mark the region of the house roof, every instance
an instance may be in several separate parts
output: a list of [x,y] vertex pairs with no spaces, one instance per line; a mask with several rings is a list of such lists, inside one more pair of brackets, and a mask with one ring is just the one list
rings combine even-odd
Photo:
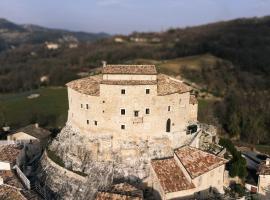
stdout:
[[138,197],[129,196],[121,194],[112,193],[108,192],[98,192],[95,199],[98,200],[142,200],[142,198]]
[[163,95],[167,95],[177,93],[185,93],[191,91],[191,87],[190,87],[181,81],[177,79],[171,78],[171,77],[164,74],[159,74],[157,78],[158,80],[157,89],[158,95],[163,96]]
[[102,73],[105,74],[132,74],[149,75],[153,75],[157,74],[157,73],[155,65],[107,65],[102,68]]
[[198,101],[195,95],[190,95],[189,104],[194,104],[192,105],[197,104],[198,104]]
[[262,161],[259,166],[258,170],[258,174],[261,175],[270,175],[270,164],[268,164],[267,166],[266,161]]
[[184,146],[174,151],[177,157],[185,168],[191,177],[191,178],[195,178],[205,173],[210,171],[215,168],[220,166],[226,163],[228,161],[225,159],[206,152],[193,147],[188,146]]
[[8,186],[10,185],[2,184],[4,185],[0,185],[0,199],[7,200],[27,200],[20,192],[20,190],[14,187]]
[[157,81],[155,80],[103,80],[102,79],[101,84],[114,85],[153,85],[157,84]]
[[111,186],[108,190],[109,191],[99,191],[97,194],[96,199],[101,200],[107,199],[109,200],[113,199],[126,200],[139,200],[143,199],[143,195],[142,190],[139,189],[127,183],[118,183],[120,184],[115,184]]
[[45,129],[34,124],[30,124],[32,125],[29,125],[25,127],[19,129],[14,133],[17,133],[22,132],[32,136],[38,139],[44,139],[49,137],[51,133],[51,132]]
[[100,84],[117,85],[157,85],[157,95],[162,96],[177,93],[183,93],[188,92],[192,89],[190,87],[181,81],[170,77],[164,74],[158,74],[157,79],[158,80],[102,80],[102,75],[89,76],[89,77],[84,78],[72,81],[66,84],[68,87],[74,90],[83,94],[94,96],[99,96],[100,92]]
[[18,188],[23,188],[23,185],[22,184],[13,170],[1,170],[0,173],[0,177],[2,177],[5,184]]
[[102,80],[102,75],[94,75],[96,76],[91,76],[84,78],[72,81],[66,84],[67,86],[68,87],[76,91],[87,95],[98,96],[99,96],[100,90],[100,83]]
[[13,163],[15,162],[17,157],[21,151],[21,147],[20,149],[17,145],[1,145],[0,148],[0,161],[5,162]]
[[180,168],[177,164],[174,158],[172,157],[173,158],[169,158],[157,160],[152,160],[151,163],[153,169],[159,181],[159,182],[165,193],[169,193],[174,192],[191,189],[195,187],[193,183],[189,182]]

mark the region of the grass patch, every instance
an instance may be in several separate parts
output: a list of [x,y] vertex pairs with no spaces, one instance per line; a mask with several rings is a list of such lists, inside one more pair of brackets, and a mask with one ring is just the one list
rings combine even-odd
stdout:
[[[63,127],[66,121],[67,117],[68,104],[67,97],[67,92],[66,88],[60,87],[57,88],[49,87],[47,88],[42,88],[29,92],[13,94],[8,94],[0,95],[0,125],[6,124],[14,128],[18,128],[29,124],[38,122],[40,125],[45,126],[49,128],[54,127]],[[37,94],[41,95],[37,98],[31,99],[26,98],[31,94]]]
[[257,150],[262,153],[270,155],[270,145],[257,145],[255,146],[256,150]]

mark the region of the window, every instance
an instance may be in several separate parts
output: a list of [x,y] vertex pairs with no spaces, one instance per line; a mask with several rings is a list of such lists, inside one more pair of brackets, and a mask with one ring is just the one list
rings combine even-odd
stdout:
[[125,89],[122,89],[121,92],[121,94],[125,94]]
[[125,125],[121,125],[121,129],[124,130],[125,129]]
[[121,115],[125,115],[125,109],[121,109]]
[[134,116],[137,117],[139,116],[139,111],[134,111]]
[[97,126],[97,121],[94,121],[95,126]]
[[86,105],[86,109],[89,109],[89,107],[87,103]]
[[169,107],[168,105],[168,111],[172,110],[171,109],[170,105]]
[[166,132],[170,132],[171,130],[171,119],[168,119],[166,123]]
[[87,120],[87,124],[89,124],[89,120]]
[[103,102],[104,103],[105,103],[104,99]]
[[146,89],[146,94],[150,94],[150,89]]
[[146,114],[150,114],[150,109],[148,108],[146,108],[145,112]]
[[81,108],[83,108],[83,104],[81,104]]

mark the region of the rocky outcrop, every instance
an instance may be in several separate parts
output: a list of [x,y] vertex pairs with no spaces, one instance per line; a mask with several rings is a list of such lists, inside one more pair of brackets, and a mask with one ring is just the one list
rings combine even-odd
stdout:
[[[47,183],[54,192],[58,193],[65,194],[64,199],[68,199],[74,197],[75,194],[78,199],[91,199],[97,190],[101,188],[105,188],[111,184],[113,180],[125,180],[138,184],[147,179],[149,174],[149,164],[151,159],[167,157],[173,155],[170,140],[164,136],[165,137],[154,137],[150,138],[136,137],[117,137],[109,134],[103,135],[90,136],[79,133],[70,126],[66,126],[52,143],[49,148],[49,149],[57,154],[63,161],[65,165],[65,168],[57,167],[49,160],[44,155],[42,161],[42,166],[46,174],[48,183]],[[86,182],[73,176],[71,176],[67,169],[71,169],[74,171],[79,171],[89,175],[85,178]]]

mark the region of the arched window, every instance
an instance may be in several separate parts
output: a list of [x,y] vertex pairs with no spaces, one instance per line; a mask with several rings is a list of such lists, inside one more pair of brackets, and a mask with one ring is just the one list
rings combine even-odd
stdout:
[[171,130],[171,120],[169,118],[166,123],[166,132],[170,132]]

